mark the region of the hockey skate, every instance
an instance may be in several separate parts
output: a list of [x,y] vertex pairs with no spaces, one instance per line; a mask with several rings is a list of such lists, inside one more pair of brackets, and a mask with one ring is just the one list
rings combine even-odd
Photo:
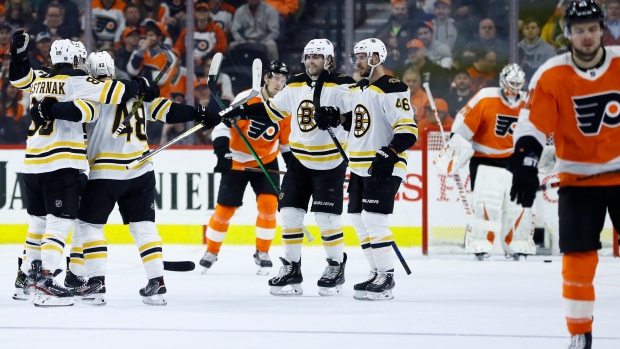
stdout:
[[[283,264],[279,272],[278,276],[269,280],[268,284],[271,288],[269,293],[274,296],[299,296],[303,295],[303,290],[300,284],[304,281],[301,272],[301,261],[297,262],[291,262],[285,258],[279,257]],[[291,286],[291,290],[282,290],[286,286]]]
[[207,251],[199,262],[199,263],[204,269],[203,268],[202,274],[206,274],[207,272],[218,259],[218,255]]
[[69,269],[70,259],[69,257],[66,258],[67,262],[67,266],[66,273],[64,281],[64,286],[66,289],[71,291],[75,289],[86,285],[88,281],[88,279],[77,275],[75,274]]
[[39,277],[42,267],[42,260],[35,260],[31,262],[31,267],[29,270],[24,283],[23,292],[26,296],[33,294],[35,290],[37,281]]
[[35,287],[35,292],[34,305],[38,307],[58,307],[73,306],[74,304],[73,296],[72,292],[55,283],[53,274],[48,271],[42,271],[39,275]]
[[491,255],[489,253],[483,252],[485,253],[475,253],[475,256],[478,261],[482,261],[487,258],[489,258]]
[[357,300],[369,300],[367,297],[367,293],[366,289],[368,285],[369,285],[376,279],[378,274],[376,270],[372,269],[370,272],[367,280],[360,283],[354,285],[354,294],[353,298]]
[[26,282],[27,276],[26,274],[22,272],[21,267],[22,263],[22,259],[20,256],[18,259],[18,271],[17,276],[15,280],[15,289],[14,293],[12,297],[14,300],[23,301],[27,300],[29,299],[28,295],[24,293],[24,286]]
[[591,332],[588,332],[588,333],[577,335],[571,337],[571,341],[567,348],[570,349],[591,349],[592,347],[592,336]]
[[395,283],[393,277],[394,270],[392,269],[385,272],[378,272],[377,276],[373,282],[366,287],[367,295],[366,295],[369,300],[390,300],[394,298],[392,292],[393,287],[394,289]]
[[319,295],[324,296],[332,296],[340,294],[342,291],[342,285],[345,281],[345,274],[344,274],[347,258],[346,253],[343,253],[343,263],[338,263],[337,261],[327,258],[328,265],[325,270],[322,276],[318,281],[317,284],[319,287]]
[[106,290],[105,285],[105,276],[97,276],[89,278],[85,284],[81,286],[77,287],[73,289],[74,298],[80,301],[84,304],[96,306],[102,306],[107,304],[105,297]]
[[155,278],[149,280],[147,285],[139,291],[139,292],[142,297],[142,301],[144,304],[156,306],[163,306],[167,305],[167,301],[165,295],[167,291],[164,283],[163,276]]
[[257,266],[257,275],[268,275],[270,271],[273,266],[273,264],[267,252],[264,252],[256,250],[253,256],[255,262]]

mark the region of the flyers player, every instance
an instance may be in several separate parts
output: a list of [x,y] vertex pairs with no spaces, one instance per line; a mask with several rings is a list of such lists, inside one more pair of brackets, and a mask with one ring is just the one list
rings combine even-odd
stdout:
[[453,136],[435,160],[436,164],[443,173],[452,174],[469,161],[475,223],[466,233],[465,250],[474,254],[481,260],[494,250],[503,252],[517,260],[523,255],[530,255],[536,252],[531,224],[533,217],[530,209],[525,209],[509,201],[509,190],[512,179],[511,173],[506,169],[509,158],[513,151],[512,135],[525,94],[521,90],[525,80],[525,74],[517,64],[509,64],[500,72],[500,87],[482,88],[457,114],[452,128]]
[[535,197],[538,184],[537,163],[546,140],[553,132],[557,160],[555,168],[560,177],[559,202],[559,246],[563,256],[563,297],[567,327],[572,337],[569,348],[592,348],[592,325],[595,296],[593,282],[598,262],[597,250],[601,248],[600,235],[607,211],[615,228],[620,226],[620,149],[616,140],[620,138],[618,120],[620,80],[620,49],[616,46],[603,47],[601,42],[605,24],[604,14],[594,1],[573,1],[567,9],[564,18],[564,31],[571,44],[570,52],[551,58],[539,68],[532,78],[525,106],[521,112],[515,135],[515,152],[510,165],[514,175],[510,197],[525,207],[531,207]]
[[[243,205],[242,198],[249,182],[255,192],[258,215],[256,221],[256,250],[254,254],[254,260],[258,268],[258,274],[266,275],[273,265],[269,257],[268,252],[275,234],[278,199],[276,192],[264,173],[243,171],[247,168],[259,168],[258,164],[239,135],[224,124],[219,124],[212,133],[214,151],[219,160],[213,171],[222,173],[215,212],[210,219],[207,231],[207,250],[199,264],[208,270],[216,261],[223,241],[226,235],[230,221],[237,208]],[[289,145],[290,117],[274,123],[270,120],[241,120],[237,124],[267,169],[278,170],[277,154],[281,153],[286,164],[290,158],[291,154]],[[248,104],[260,103],[277,95],[284,87],[289,76],[288,66],[278,61],[272,61],[263,76],[264,82],[260,95],[250,100]],[[248,95],[249,90],[240,93],[233,102],[243,99]],[[279,174],[270,174],[273,182],[279,185],[280,181]]]

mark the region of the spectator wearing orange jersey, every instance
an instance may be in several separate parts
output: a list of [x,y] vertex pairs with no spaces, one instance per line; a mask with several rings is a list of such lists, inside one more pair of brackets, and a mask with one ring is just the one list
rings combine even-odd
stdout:
[[496,86],[498,83],[498,78],[495,69],[497,62],[497,55],[493,50],[486,48],[480,48],[475,51],[476,59],[471,67],[467,70],[472,80],[472,84],[471,87],[473,93],[485,87]]
[[125,33],[126,28],[131,27],[140,29],[141,34],[144,35],[145,26],[141,26],[142,22],[141,12],[138,6],[134,3],[130,2],[125,7],[123,13],[123,17],[124,19],[120,25],[118,30],[115,35],[114,40],[114,45],[117,50],[122,46],[121,40],[121,36]]
[[292,18],[292,17],[299,8],[299,0],[264,0],[265,3],[270,5],[281,15],[284,20],[288,20]]
[[[435,126],[439,125],[432,110],[430,103],[430,100],[427,99],[424,108],[425,115],[427,115],[427,117],[417,122],[418,132],[419,136],[416,142],[417,143],[423,144],[424,133],[423,131],[428,127]],[[454,118],[450,114],[448,105],[446,101],[440,98],[436,98],[435,102],[439,118],[441,119],[441,124],[444,128],[453,126]]]
[[49,34],[45,32],[41,32],[35,36],[35,44],[36,50],[33,51],[30,56],[30,64],[32,69],[36,70],[51,66],[50,50],[51,48],[51,38]]
[[[9,83],[2,83],[2,92],[0,96],[1,101],[5,111],[7,117],[12,117],[16,123],[25,115],[25,111],[24,107],[20,103],[22,92],[11,84]],[[25,134],[21,136],[25,136]]]
[[[193,57],[196,65],[201,65],[208,54],[220,52],[225,55],[228,44],[226,36],[223,30],[211,19],[210,8],[206,2],[196,2],[195,7],[195,23],[193,36],[194,42]],[[183,29],[174,47],[182,54],[186,54],[185,40],[188,29]]]
[[162,23],[167,23],[168,19],[170,15],[168,6],[160,0],[137,0],[136,3],[141,10],[143,18],[149,18],[157,22]]
[[117,71],[120,70],[127,72],[127,66],[131,56],[133,52],[139,49],[139,42],[141,34],[141,30],[137,27],[126,27],[123,32],[120,39],[120,43],[121,47],[116,50],[116,54],[115,65]]
[[121,30],[122,32],[124,25],[124,18],[123,14],[125,6],[125,2],[121,0],[93,0],[92,5],[92,15],[93,33],[98,46],[106,42],[113,43],[117,31]]
[[11,37],[12,28],[9,24],[5,23],[0,23],[0,54],[3,54],[5,52],[9,52]]
[[[158,42],[162,42],[164,37],[163,30],[163,26],[161,23],[151,22],[146,23],[146,39],[142,41],[138,50],[134,51],[131,55],[127,67],[127,71],[130,75],[135,76],[139,75],[144,76],[152,80],[156,77],[166,64],[166,56],[157,44]],[[166,81],[166,76],[159,81],[159,86],[163,86]]]
[[428,97],[425,91],[421,87],[420,75],[418,71],[409,69],[410,70],[406,70],[402,77],[402,82],[406,84],[409,88],[411,94],[410,97],[410,101],[414,111],[414,119],[418,122],[427,117],[424,108],[425,104],[428,103]]
[[209,0],[209,4],[211,13],[211,17],[214,22],[223,29],[229,40],[232,39],[231,31],[232,27],[233,18],[236,11],[235,7],[223,2],[223,0]]

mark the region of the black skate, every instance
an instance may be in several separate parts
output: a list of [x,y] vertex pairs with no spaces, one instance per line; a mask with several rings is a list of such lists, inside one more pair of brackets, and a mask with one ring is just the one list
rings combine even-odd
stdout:
[[202,274],[206,274],[207,272],[218,259],[218,255],[207,251],[199,262],[200,265],[205,268],[202,272]]
[[342,290],[342,285],[345,281],[345,274],[344,274],[347,258],[346,253],[343,253],[343,263],[338,263],[337,261],[327,258],[328,265],[325,270],[322,276],[318,281],[317,284],[319,287],[319,295],[324,296],[332,296],[340,294]]
[[34,305],[38,307],[56,307],[73,306],[74,304],[72,292],[55,283],[54,276],[48,271],[42,271],[39,275],[35,287],[35,294]]
[[[291,262],[285,258],[279,257],[283,264],[279,272],[278,276],[269,280],[268,284],[271,288],[269,293],[274,296],[300,296],[304,294],[300,284],[304,281],[301,273],[301,261],[297,262]],[[291,290],[281,290],[286,286],[291,286]]]
[[107,304],[105,297],[106,290],[105,285],[105,276],[97,276],[89,278],[85,284],[81,286],[77,287],[73,289],[74,298],[81,301],[85,304],[96,306],[102,306]]
[[42,260],[33,260],[31,263],[31,267],[29,270],[25,280],[23,289],[23,293],[27,296],[34,293],[37,281],[40,275],[42,268]]
[[589,332],[588,333],[577,335],[571,337],[571,341],[568,347],[566,348],[571,349],[591,349],[592,347],[592,334],[593,333]]
[[394,270],[392,269],[385,272],[378,272],[377,276],[373,282],[366,287],[367,295],[366,295],[369,300],[390,300],[394,298],[392,292],[393,287],[394,289],[395,283],[393,277]]
[[490,257],[490,254],[485,252],[480,252],[482,253],[475,253],[475,256],[477,260],[482,261],[485,259]]
[[167,303],[165,295],[167,291],[164,283],[163,276],[158,278],[149,279],[148,284],[143,288],[139,292],[142,297],[142,301],[144,304],[156,306],[163,306],[167,305]]
[[360,283],[354,285],[354,299],[359,300],[369,300],[367,297],[367,293],[366,289],[368,285],[369,285],[376,279],[378,274],[376,270],[372,269],[370,272],[367,280]]
[[67,264],[66,275],[64,281],[64,285],[66,289],[71,290],[71,291],[75,289],[86,285],[88,281],[88,279],[77,275],[75,274],[69,269],[70,259],[69,257],[66,258]]
[[264,252],[256,250],[253,256],[254,258],[255,263],[257,266],[257,275],[268,275],[270,271],[273,266],[273,264],[267,252]]
[[18,271],[17,276],[15,280],[15,289],[14,293],[12,297],[14,300],[23,301],[28,300],[28,295],[24,293],[24,286],[26,282],[27,276],[26,274],[22,272],[21,268],[22,262],[22,258],[18,256]]

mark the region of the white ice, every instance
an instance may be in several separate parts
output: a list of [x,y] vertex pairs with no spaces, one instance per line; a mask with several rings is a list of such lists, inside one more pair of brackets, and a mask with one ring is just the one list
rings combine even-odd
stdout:
[[[31,303],[11,300],[18,256],[22,247],[18,245],[0,245],[0,348],[36,347],[41,349],[64,348],[311,348],[473,348],[565,348],[569,337],[565,325],[561,295],[561,261],[559,257],[533,257],[521,262],[508,261],[498,255],[480,263],[467,256],[441,257],[422,257],[417,249],[402,249],[413,273],[407,277],[397,261],[393,301],[361,302],[353,299],[352,284],[365,280],[369,270],[360,248],[346,247],[349,256],[343,295],[336,297],[319,297],[316,283],[326,265],[322,248],[304,247],[302,265],[304,295],[296,298],[274,297],[268,293],[267,277],[255,275],[252,246],[228,246],[224,244],[218,260],[206,276],[198,270],[186,273],[166,272],[165,279],[168,290],[168,307],[155,307],[143,305],[137,291],[146,284],[146,277],[135,246],[110,244],[107,279],[107,307],[93,307],[80,304],[67,308],[35,308]],[[600,261],[595,281],[596,295],[593,348],[620,348],[620,260],[604,256]],[[204,252],[204,246],[164,246],[164,259],[198,261]],[[282,255],[282,248],[276,245],[270,253],[275,265],[270,277],[276,274],[281,264],[277,257]],[[553,263],[544,263],[543,259],[551,259]],[[62,283],[64,273],[57,278]]]

